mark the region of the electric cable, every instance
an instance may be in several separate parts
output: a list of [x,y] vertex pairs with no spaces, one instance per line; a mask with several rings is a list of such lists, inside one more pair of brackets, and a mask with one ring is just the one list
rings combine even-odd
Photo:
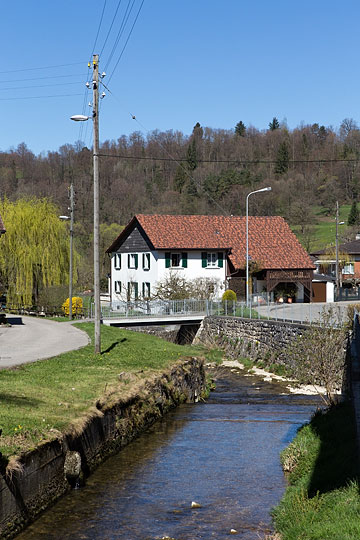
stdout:
[[90,58],[91,59],[94,53],[97,41],[102,23],[103,18],[106,6],[106,4],[107,0],[104,0],[104,3],[102,12],[99,23],[97,32],[92,50],[92,52]]
[[119,0],[117,7],[108,31],[102,48],[99,56],[101,57],[104,50],[109,37],[114,23],[119,9],[121,4],[122,0]]
[[0,75],[2,74],[11,73],[40,70],[45,69],[49,69],[61,67],[65,67],[83,64],[82,60],[81,62],[77,62],[73,63],[56,65],[40,67],[28,68],[12,70],[0,71]]
[[[120,40],[122,36],[128,20],[130,16],[132,10],[136,0],[128,0],[128,3],[120,25],[120,27],[113,46],[108,59],[106,63],[105,64],[105,71],[107,71],[109,66],[117,47]],[[132,4],[130,10],[129,9],[131,2],[132,1]]]

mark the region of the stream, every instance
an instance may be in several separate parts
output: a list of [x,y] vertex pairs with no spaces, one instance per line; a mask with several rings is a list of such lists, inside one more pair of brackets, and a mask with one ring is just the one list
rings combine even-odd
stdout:
[[[287,394],[284,383],[266,382],[255,376],[249,376],[230,368],[220,368],[214,371],[216,389],[206,402],[181,406],[152,427],[117,455],[107,460],[86,482],[85,487],[73,491],[63,498],[18,536],[16,540],[89,539],[157,540],[168,538],[179,540],[228,539],[237,533],[237,538],[244,540],[260,540],[272,531],[270,509],[279,502],[286,485],[279,458],[280,451],[295,437],[297,428],[309,419],[312,413],[320,403],[318,397]],[[191,508],[192,501],[200,504],[200,508]]]

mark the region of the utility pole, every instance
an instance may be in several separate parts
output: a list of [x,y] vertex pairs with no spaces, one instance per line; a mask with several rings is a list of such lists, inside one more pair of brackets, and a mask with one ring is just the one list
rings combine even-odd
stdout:
[[69,320],[72,320],[72,307],[73,285],[73,235],[74,213],[74,196],[73,183],[71,182],[69,190],[69,194],[70,204],[69,208],[70,214],[70,253],[69,258],[70,256],[69,263]]
[[94,193],[94,280],[95,328],[94,339],[95,337],[95,353],[101,353],[101,317],[100,294],[100,274],[99,251],[99,155],[99,93],[99,55],[95,54],[93,56],[93,144],[93,159]]

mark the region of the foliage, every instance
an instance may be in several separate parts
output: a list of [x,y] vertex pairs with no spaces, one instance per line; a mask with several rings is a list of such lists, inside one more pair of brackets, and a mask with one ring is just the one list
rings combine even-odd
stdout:
[[347,225],[350,226],[356,225],[359,224],[359,211],[357,207],[357,203],[355,199],[352,204],[348,218]]
[[288,145],[286,141],[283,141],[280,145],[279,149],[277,153],[275,166],[274,173],[280,175],[284,174],[288,171],[289,165],[289,150]]
[[[73,296],[72,299],[72,314],[75,315],[79,315],[83,313],[83,301],[81,297]],[[70,300],[68,297],[65,302],[62,305],[62,309],[65,314],[65,315],[69,315],[69,306]]]
[[222,301],[232,301],[236,302],[237,301],[237,297],[236,293],[232,290],[231,289],[227,289],[223,294],[222,297]]
[[275,130],[280,128],[280,124],[277,118],[275,117],[274,116],[272,120],[269,124],[269,130],[271,131],[275,131]]
[[245,136],[246,128],[245,124],[241,121],[240,121],[236,124],[235,129],[235,134],[239,136]]
[[337,396],[336,392],[341,389],[343,375],[345,362],[345,354],[347,343],[347,332],[345,326],[339,326],[341,321],[341,312],[331,307],[323,310],[320,320],[319,326],[312,326],[296,339],[292,343],[287,349],[287,356],[291,366],[292,374],[300,384],[322,385],[325,389],[326,394],[323,398],[326,404],[330,405],[337,402]]
[[63,302],[64,298],[68,295],[69,289],[67,285],[56,285],[44,288],[39,292],[38,299],[38,307],[49,307],[56,308],[54,307],[60,308]]
[[193,298],[200,299],[212,299],[216,297],[218,293],[221,284],[219,279],[213,278],[196,278],[192,280],[188,280],[177,272],[169,271],[163,279],[157,282],[157,285],[153,297],[165,300],[180,300]]
[[[7,303],[13,305],[21,305],[27,307],[37,302],[38,293],[41,288],[61,284],[68,278],[69,266],[69,236],[64,223],[59,220],[59,212],[56,206],[47,199],[19,199],[14,203],[5,198],[0,204],[0,212],[6,224],[7,232],[1,240],[0,260],[1,280],[7,284]],[[76,276],[77,254],[74,249],[74,276]]]
[[292,540],[298,538],[309,540],[331,539],[352,540],[360,538],[360,523],[358,518],[360,510],[360,503],[358,477],[359,475],[354,415],[351,403],[347,402],[316,413],[309,423],[302,427],[294,440],[280,456],[284,470],[289,473],[288,478],[290,484],[280,504],[272,513],[276,529],[284,540]]

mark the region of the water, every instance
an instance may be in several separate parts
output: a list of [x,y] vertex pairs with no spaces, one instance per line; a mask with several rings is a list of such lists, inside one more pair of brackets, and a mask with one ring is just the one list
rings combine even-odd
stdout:
[[[271,530],[270,509],[277,504],[284,491],[285,483],[279,460],[279,453],[293,438],[298,427],[306,421],[319,403],[316,399],[305,396],[283,396],[284,386],[266,383],[257,378],[240,375],[222,369],[218,374],[217,388],[206,403],[182,406],[153,427],[116,456],[108,460],[88,479],[85,487],[70,493],[19,536],[17,540],[65,539],[138,540],[155,540],[167,537],[184,540],[212,539],[219,540],[231,538],[230,529],[236,529],[241,540],[258,540]],[[199,502],[201,508],[191,509],[191,501]]]

